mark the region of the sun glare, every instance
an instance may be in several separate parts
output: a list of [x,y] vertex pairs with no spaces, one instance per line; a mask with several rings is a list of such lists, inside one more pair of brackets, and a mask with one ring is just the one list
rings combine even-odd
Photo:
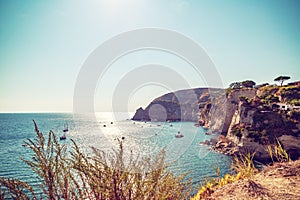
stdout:
[[117,11],[124,8],[129,9],[127,8],[133,7],[139,2],[136,0],[102,0],[104,1],[100,1],[102,2],[104,7],[110,11]]

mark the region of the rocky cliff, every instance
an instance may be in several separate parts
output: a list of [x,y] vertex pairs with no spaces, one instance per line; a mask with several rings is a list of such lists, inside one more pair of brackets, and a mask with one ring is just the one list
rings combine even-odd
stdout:
[[225,93],[223,89],[207,88],[196,88],[194,89],[182,90],[166,94],[153,100],[145,109],[141,108],[138,109],[132,119],[132,120],[143,121],[198,121],[199,117],[200,110],[202,110],[204,104],[205,106],[207,102],[211,102],[215,98]]
[[199,124],[204,127],[209,128],[213,131],[211,132],[217,132],[225,134],[227,133],[233,117],[235,113],[237,110],[239,102],[239,97],[243,96],[249,98],[253,98],[256,94],[256,89],[249,88],[245,88],[245,89],[234,90],[226,95],[219,96],[213,103],[209,102],[203,108],[200,113]]
[[[296,104],[298,103],[300,92],[300,86],[265,86],[258,89],[239,89],[228,92],[225,99],[218,99],[219,103],[215,107],[217,115],[214,116],[226,115],[225,119],[219,117],[213,121],[220,121],[217,126],[206,119],[209,115],[205,109],[201,112],[199,121],[200,125],[210,128],[214,131],[220,131],[224,136],[212,147],[216,150],[229,154],[245,152],[256,152],[254,159],[266,162],[270,157],[267,147],[271,145],[276,145],[278,141],[290,155],[292,158],[297,159],[300,155],[300,112]],[[205,105],[208,111],[211,106],[209,103]],[[281,108],[277,104],[286,105]]]

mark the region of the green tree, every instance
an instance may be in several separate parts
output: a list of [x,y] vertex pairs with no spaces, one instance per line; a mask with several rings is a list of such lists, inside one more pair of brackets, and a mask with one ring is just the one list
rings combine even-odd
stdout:
[[248,80],[244,81],[240,84],[242,84],[242,87],[248,88],[252,88],[257,84],[253,81],[251,80]]
[[284,81],[288,80],[291,78],[288,76],[280,76],[274,79],[274,81],[276,81],[280,82],[281,87],[282,86]]
[[240,82],[234,82],[230,84],[229,87],[231,89],[238,89],[242,87],[242,86]]

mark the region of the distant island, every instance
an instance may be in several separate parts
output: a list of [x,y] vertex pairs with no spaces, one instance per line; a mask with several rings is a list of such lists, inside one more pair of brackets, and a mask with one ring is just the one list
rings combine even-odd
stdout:
[[290,78],[286,76],[280,76],[273,80],[280,82],[279,85],[269,85],[268,83],[257,85],[254,81],[248,80],[241,82],[233,82],[227,89],[209,88],[197,88],[177,91],[163,95],[153,100],[145,109],[139,108],[131,120],[144,121],[193,121],[198,125],[210,129],[209,133],[217,133],[221,135],[218,140],[210,141],[205,141],[215,150],[228,155],[234,155],[247,152],[255,152],[255,159],[261,162],[267,163],[271,159],[267,149],[267,145],[274,145],[279,141],[286,151],[290,154],[291,158],[296,159],[300,157],[300,81],[292,82],[285,85],[283,83]]

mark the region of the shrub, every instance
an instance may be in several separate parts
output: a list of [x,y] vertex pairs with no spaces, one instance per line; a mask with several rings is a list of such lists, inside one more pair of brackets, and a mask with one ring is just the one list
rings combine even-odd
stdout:
[[291,104],[296,106],[300,106],[300,99],[294,99],[290,101]]
[[258,89],[259,93],[259,98],[260,98],[262,103],[268,103],[268,100],[266,100],[267,96],[269,98],[268,96],[271,96],[275,94],[280,95],[278,94],[277,93],[280,88],[279,86],[269,85],[261,87]]
[[251,80],[247,80],[245,81],[244,81],[241,83],[243,87],[248,88],[252,88],[257,84],[253,81]]

